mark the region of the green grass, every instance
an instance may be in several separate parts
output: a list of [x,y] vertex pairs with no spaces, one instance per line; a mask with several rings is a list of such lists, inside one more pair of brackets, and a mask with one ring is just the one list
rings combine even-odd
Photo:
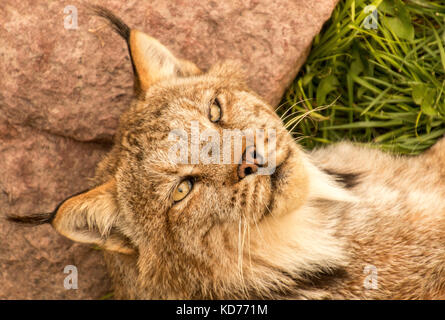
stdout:
[[106,294],[99,298],[98,300],[110,300],[114,298],[114,292],[110,292]]
[[[428,148],[445,133],[445,1],[399,0],[380,0],[376,1],[342,0],[338,4],[331,17],[313,43],[309,57],[285,95],[282,106],[278,110],[288,128],[305,147],[310,148],[346,139],[361,143],[373,142],[376,147],[393,152],[405,154],[416,154]],[[378,15],[377,29],[365,29],[365,20],[370,13],[365,13],[364,8],[371,3],[377,7]]]

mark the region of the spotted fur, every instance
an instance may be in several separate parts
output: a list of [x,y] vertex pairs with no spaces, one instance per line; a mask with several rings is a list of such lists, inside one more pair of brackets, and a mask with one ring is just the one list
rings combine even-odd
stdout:
[[[99,15],[106,18],[127,41],[134,66],[137,94],[135,100],[121,116],[114,147],[97,168],[94,186],[88,191],[70,198],[57,208],[52,217],[36,216],[27,220],[35,223],[50,222],[58,232],[77,241],[97,244],[103,247],[117,298],[142,299],[278,298],[295,299],[445,299],[445,184],[445,142],[441,142],[423,155],[415,157],[398,157],[345,142],[309,153],[302,150],[293,140],[271,108],[246,86],[239,65],[219,62],[204,73],[191,63],[176,58],[156,40],[129,28],[109,11],[95,8]],[[197,121],[201,128],[227,129],[265,128],[277,131],[277,169],[273,175],[265,176],[252,174],[242,179],[237,175],[237,164],[174,164],[168,159],[168,134],[173,129],[182,128],[190,132],[190,121]],[[195,182],[191,193],[178,203],[172,201],[171,192],[184,177],[193,177]],[[208,107],[217,96],[224,112],[219,123],[209,122]],[[368,265],[376,269],[376,287],[366,286]]]

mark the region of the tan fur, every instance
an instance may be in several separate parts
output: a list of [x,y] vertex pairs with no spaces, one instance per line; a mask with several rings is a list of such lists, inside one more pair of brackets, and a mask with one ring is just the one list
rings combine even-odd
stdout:
[[[130,50],[143,92],[121,117],[114,147],[97,168],[96,185],[90,192],[69,199],[58,210],[52,226],[62,234],[77,241],[95,243],[104,247],[106,260],[115,285],[116,298],[149,299],[265,298],[416,299],[445,298],[445,187],[443,180],[445,173],[445,144],[443,140],[424,155],[413,157],[398,157],[345,142],[309,153],[298,147],[271,108],[245,86],[238,66],[228,63],[217,64],[202,74],[193,64],[177,59],[157,41],[139,32],[132,31],[129,40]],[[168,140],[168,132],[180,127],[190,132],[190,121],[197,121],[201,128],[232,129],[263,128],[277,131],[277,173],[273,176],[250,175],[241,180],[237,175],[237,164],[176,164],[169,161],[168,150],[172,142]],[[198,177],[192,192],[180,202],[173,203],[171,193],[182,178],[191,175]],[[223,116],[218,124],[208,120],[208,108],[216,96],[222,104]],[[378,284],[376,288],[365,287],[368,265],[374,266],[378,272]],[[186,65],[187,72],[175,72],[178,65]]]

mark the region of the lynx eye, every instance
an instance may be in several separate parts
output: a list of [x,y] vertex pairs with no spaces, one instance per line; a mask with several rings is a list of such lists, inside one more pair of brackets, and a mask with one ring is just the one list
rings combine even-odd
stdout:
[[221,107],[218,99],[216,98],[211,105],[209,111],[209,118],[211,122],[218,122],[221,118]]
[[183,180],[176,188],[173,193],[173,200],[176,202],[180,201],[186,197],[190,192],[192,190],[193,184],[190,178],[185,180]]

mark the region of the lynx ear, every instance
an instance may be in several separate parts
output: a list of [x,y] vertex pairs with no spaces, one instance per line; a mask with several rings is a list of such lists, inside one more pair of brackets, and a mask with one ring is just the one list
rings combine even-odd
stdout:
[[54,213],[51,223],[54,228],[60,233],[70,239],[78,242],[96,244],[110,251],[115,251],[127,254],[134,252],[134,248],[131,245],[129,239],[120,232],[119,223],[119,212],[116,200],[116,184],[114,179],[91,190],[69,198],[60,204]]
[[200,73],[201,72],[192,62],[177,59],[169,50],[158,41],[144,33],[137,30],[130,30],[129,44],[128,44],[131,54],[132,60],[139,82],[140,89],[144,91],[157,82],[172,77],[182,77]]
[[177,58],[164,46],[157,40],[138,30],[131,29],[120,19],[107,9],[94,5],[93,10],[95,14],[108,20],[112,27],[126,40],[129,50],[135,76],[135,86],[137,91],[145,91],[151,86],[157,82],[172,77],[183,77],[202,73],[197,66],[191,62]]

